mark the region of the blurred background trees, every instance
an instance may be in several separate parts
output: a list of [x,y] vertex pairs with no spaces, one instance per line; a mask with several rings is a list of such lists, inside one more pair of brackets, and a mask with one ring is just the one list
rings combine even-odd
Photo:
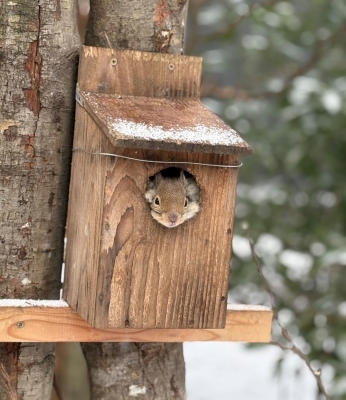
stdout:
[[[342,0],[263,1],[259,2],[236,0],[190,0],[185,54],[202,56],[204,60],[202,91],[204,104],[238,131],[254,150],[254,155],[243,159],[244,165],[240,170],[230,294],[232,302],[267,304],[268,298],[256,270],[242,225],[247,223],[266,277],[275,293],[280,322],[287,327],[295,342],[311,358],[313,366],[335,377],[329,391],[334,400],[346,399],[346,241],[345,237],[346,217],[346,189],[344,184],[346,164],[346,58],[345,47],[346,25],[346,3]],[[274,338],[279,339],[278,329],[274,326]]]

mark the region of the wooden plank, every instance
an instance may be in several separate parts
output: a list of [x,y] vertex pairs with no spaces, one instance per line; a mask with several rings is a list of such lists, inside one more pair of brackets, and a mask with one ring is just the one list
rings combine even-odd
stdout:
[[[104,187],[108,165],[113,163],[115,159],[99,156],[91,156],[83,152],[74,152],[73,157],[71,175],[66,233],[67,241],[65,261],[67,267],[65,275],[64,290],[64,297],[71,306],[85,319],[93,320],[97,293],[96,292],[101,230],[103,223],[103,207]],[[112,151],[113,147],[84,109],[77,104],[76,109],[76,120],[74,140],[74,147],[86,147],[91,151],[99,151],[101,147],[106,152]]]
[[99,329],[93,328],[73,310],[69,307],[2,307],[0,302],[0,342],[7,342],[174,342],[197,341],[230,341],[253,342],[270,342],[272,311],[265,307],[259,306],[231,306],[227,313],[226,329]]
[[78,77],[80,91],[88,91],[96,93],[112,94],[166,98],[199,98],[200,88],[200,78],[203,58],[179,55],[105,48],[82,46],[81,50]]
[[[105,328],[221,328],[225,326],[227,294],[229,278],[236,190],[238,169],[213,167],[198,165],[182,164],[178,166],[194,175],[201,191],[201,210],[193,219],[173,229],[169,229],[160,225],[152,218],[148,204],[143,199],[149,177],[166,167],[160,164],[135,162],[131,160],[117,159],[112,170],[108,172],[105,187],[103,225],[101,236],[100,261],[93,269],[98,269],[98,279],[97,298],[103,301],[96,301],[95,323],[89,319],[93,326]],[[153,153],[160,159],[173,161],[180,158],[182,153],[157,151]],[[125,149],[123,155],[148,159],[154,155],[144,151]],[[190,154],[190,159],[199,162],[213,163],[216,156],[205,154]],[[228,164],[238,163],[237,156],[228,155]],[[78,280],[77,284],[84,288],[94,283]]]

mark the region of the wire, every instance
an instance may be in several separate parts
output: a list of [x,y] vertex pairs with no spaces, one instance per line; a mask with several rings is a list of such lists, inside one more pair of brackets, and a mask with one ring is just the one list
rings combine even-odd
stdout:
[[198,165],[215,167],[226,168],[238,168],[242,166],[244,164],[240,163],[239,165],[224,165],[212,164],[202,163],[183,161],[163,161],[147,160],[139,159],[121,155],[108,153],[96,152],[92,152],[88,151],[83,148],[79,147],[75,148],[73,148],[72,151],[76,151],[80,150],[88,154],[93,155],[99,155],[117,157],[130,160],[141,162],[151,163],[168,164],[183,164]]

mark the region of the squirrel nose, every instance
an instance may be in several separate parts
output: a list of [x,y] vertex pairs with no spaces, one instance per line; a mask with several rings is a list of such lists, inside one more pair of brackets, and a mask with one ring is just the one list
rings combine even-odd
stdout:
[[175,223],[178,219],[178,215],[174,213],[173,213],[168,216],[170,217],[168,217],[170,222]]

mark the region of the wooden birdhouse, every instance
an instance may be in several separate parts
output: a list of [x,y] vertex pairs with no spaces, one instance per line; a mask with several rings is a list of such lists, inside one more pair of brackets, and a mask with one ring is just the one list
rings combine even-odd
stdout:
[[[251,149],[238,134],[202,105],[199,99],[201,66],[201,58],[90,47],[83,47],[81,51],[78,80],[77,104],[67,229],[66,270],[63,296],[70,306],[94,327],[105,328],[221,328],[225,326],[238,169],[241,155],[251,154]],[[177,179],[176,172],[197,185],[199,210],[193,217],[171,228],[162,225],[152,216],[153,212],[145,196],[149,186],[154,186],[160,171],[170,179]]]

